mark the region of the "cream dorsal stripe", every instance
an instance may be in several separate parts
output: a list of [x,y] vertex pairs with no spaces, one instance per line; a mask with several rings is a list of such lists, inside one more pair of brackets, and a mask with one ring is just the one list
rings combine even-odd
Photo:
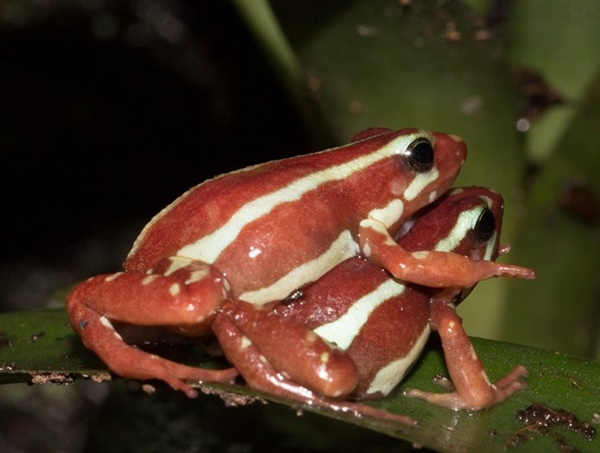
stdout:
[[406,356],[400,358],[392,361],[378,371],[370,384],[367,394],[373,394],[380,392],[384,395],[389,394],[393,389],[404,377],[418,357],[423,349],[431,331],[429,324],[427,324],[418,338]]
[[[460,243],[467,235],[467,231],[475,227],[478,219],[482,212],[482,206],[476,206],[460,214],[457,219],[454,226],[449,233],[434,246],[432,250],[441,251],[451,251],[456,249]],[[487,242],[487,246],[484,255],[480,259],[490,260],[494,253],[497,234],[496,229],[491,237]],[[481,196],[479,197],[489,208],[492,204],[490,197]]]
[[312,281],[314,269],[318,269],[318,274],[323,274],[332,268],[332,263],[336,263],[357,255],[359,251],[358,245],[353,239],[351,234],[348,230],[344,230],[328,249],[312,260],[299,265],[275,282],[268,286],[244,293],[239,296],[240,299],[252,303],[256,306],[260,306],[270,301],[283,299],[288,296],[290,291]]
[[368,320],[373,311],[386,301],[393,297],[398,297],[403,293],[406,287],[391,279],[384,282],[371,292],[362,297],[351,306],[346,313],[334,321],[320,326],[314,329],[314,332],[331,343],[334,343],[343,350],[347,350],[364,325]]
[[264,216],[280,205],[298,200],[308,192],[316,190],[323,184],[348,178],[354,174],[365,169],[379,161],[404,152],[410,143],[423,134],[416,133],[406,136],[401,136],[375,151],[338,165],[321,170],[299,178],[278,190],[259,197],[247,203],[234,213],[226,223],[218,229],[195,242],[185,246],[178,251],[177,255],[200,260],[210,264],[214,263],[222,252],[235,241],[237,237],[244,227]]

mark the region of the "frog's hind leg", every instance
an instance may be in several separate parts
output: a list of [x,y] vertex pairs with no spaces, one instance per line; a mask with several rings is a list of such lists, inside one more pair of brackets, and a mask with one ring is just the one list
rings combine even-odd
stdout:
[[143,380],[153,378],[163,380],[175,389],[184,391],[190,397],[196,396],[197,392],[183,381],[203,381],[232,382],[238,372],[234,369],[209,370],[190,367],[170,361],[128,345],[114,328],[112,321],[116,321],[141,326],[166,326],[184,335],[195,336],[210,333],[210,326],[217,310],[228,298],[229,292],[227,283],[221,274],[206,264],[183,258],[169,258],[161,261],[149,274],[129,272],[97,276],[78,285],[67,297],[67,308],[72,326],[80,335],[85,345],[96,353],[112,371],[124,377]]
[[[244,334],[249,333],[247,327],[256,320],[252,314],[244,313],[248,307],[243,307],[239,302],[234,310],[230,305],[236,302],[227,305],[217,317],[213,326],[226,355],[239,371],[249,387],[281,399],[294,401],[307,408],[322,408],[344,413],[350,413],[357,417],[365,416],[414,426],[417,422],[406,416],[392,413],[360,403],[345,401],[344,397],[355,387],[355,380],[348,375],[343,382],[337,382],[335,378],[331,380],[332,388],[326,389],[309,388],[298,383],[298,380],[313,381],[308,375],[312,370],[326,374],[322,363],[315,368],[311,360],[320,356],[320,346],[314,348],[314,344],[319,342],[317,338],[308,337],[294,326],[280,331],[279,327],[284,326],[285,322],[274,321],[277,316],[256,310],[261,321],[256,325],[261,327],[267,336],[275,332],[284,334],[278,341],[283,347],[282,351],[269,355],[276,362],[287,367],[287,371],[275,367],[266,356],[267,352],[260,348],[264,342],[260,338],[257,344]],[[348,374],[342,356],[337,356],[340,361],[340,377]],[[304,380],[298,375],[293,377],[289,374],[291,362],[296,362],[297,370],[291,370],[293,374],[304,374]],[[237,323],[241,318],[246,318],[241,323],[245,330],[241,330]],[[299,345],[298,350],[288,348],[293,344]],[[323,392],[329,395],[337,395],[337,397],[324,396]],[[319,387],[316,382],[312,382],[312,386]]]
[[[356,366],[348,354],[335,346],[328,343],[311,330],[301,324],[293,322],[270,310],[258,309],[246,302],[234,300],[227,303],[216,317],[213,328],[225,355],[250,384],[261,365],[253,362],[256,357],[262,362],[267,361],[281,374],[287,376],[290,380],[328,397],[345,397],[356,387],[358,376]],[[248,351],[257,351],[255,354]]]

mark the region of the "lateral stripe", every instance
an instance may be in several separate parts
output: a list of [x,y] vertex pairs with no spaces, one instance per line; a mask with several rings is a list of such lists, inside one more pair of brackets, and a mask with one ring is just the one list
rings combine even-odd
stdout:
[[345,163],[318,171],[302,177],[280,189],[252,200],[243,206],[220,228],[199,240],[180,249],[177,255],[198,259],[210,264],[214,263],[222,252],[235,241],[242,229],[252,222],[266,215],[280,205],[297,200],[307,193],[318,189],[322,184],[345,179],[379,161],[403,152],[408,144],[422,133],[416,133],[397,138],[376,151],[349,161]]
[[393,199],[388,205],[383,208],[379,209],[374,209],[368,213],[368,217],[372,219],[376,220],[384,224],[386,228],[390,228],[402,215],[404,208],[404,203],[399,199]]
[[329,342],[334,343],[343,350],[347,350],[356,336],[360,331],[362,327],[368,320],[371,314],[377,307],[390,298],[401,295],[405,291],[405,286],[398,283],[392,279],[388,279],[374,290],[370,293],[357,300],[345,314],[333,322],[325,324],[315,329],[313,331]]
[[497,235],[497,230],[495,230],[492,236],[488,241],[484,255],[483,259],[486,260],[491,260],[493,256],[496,249]]
[[[453,228],[447,236],[441,240],[435,245],[434,250],[439,251],[452,251],[457,247],[464,238],[468,230],[473,228],[482,212],[481,206],[476,206],[469,210],[460,213]],[[493,235],[488,241],[484,255],[481,259],[490,260],[494,253],[497,236],[497,232],[495,229]],[[493,204],[491,198],[483,195],[478,197],[486,203],[487,207],[491,208]],[[456,191],[452,194],[460,193]]]
[[304,263],[297,267],[274,283],[267,287],[241,294],[238,299],[250,302],[254,305],[259,307],[266,303],[276,300],[280,300],[288,296],[294,289],[299,288],[310,282],[314,279],[315,269],[318,269],[317,274],[322,275],[332,268],[332,266],[358,254],[359,252],[359,247],[348,230],[344,230],[331,245],[328,250],[312,260]]
[[482,211],[480,205],[469,210],[460,213],[456,220],[455,224],[446,237],[442,239],[435,245],[434,250],[448,252],[455,249],[465,237],[465,232],[472,228],[473,228],[478,218]]
[[430,333],[430,326],[427,325],[406,356],[391,362],[379,370],[370,385],[367,394],[371,394],[379,392],[383,395],[387,395],[404,377],[415,361],[421,352]]
[[411,201],[419,195],[423,190],[427,186],[437,180],[440,174],[438,169],[434,167],[431,171],[426,172],[417,174],[413,180],[409,185],[404,192],[404,197],[406,201]]

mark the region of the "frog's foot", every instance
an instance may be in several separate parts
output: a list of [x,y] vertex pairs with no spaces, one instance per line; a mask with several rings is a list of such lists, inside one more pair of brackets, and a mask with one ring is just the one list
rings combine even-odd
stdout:
[[185,382],[186,380],[201,382],[218,382],[231,383],[239,373],[233,368],[215,370],[196,368],[174,362],[136,348],[126,343],[108,319],[103,316],[99,317],[90,309],[82,305],[75,305],[71,311],[71,320],[87,346],[94,351],[111,370],[122,377],[141,380],[158,379],[165,381],[174,389],[184,391],[188,397],[197,397],[197,391]]
[[[484,409],[500,402],[527,386],[523,378],[529,375],[527,369],[520,365],[500,380],[494,386],[489,380],[482,363],[462,326],[460,317],[456,313],[452,304],[443,298],[430,301],[431,324],[434,329],[438,331],[441,339],[447,366],[455,390],[451,393],[430,393],[419,390],[412,389],[404,391],[406,396],[423,399],[431,403],[456,410],[464,409],[474,411]],[[441,380],[441,384],[448,389],[448,380]]]
[[199,392],[185,381],[190,381],[198,383],[207,382],[214,382],[233,383],[239,372],[234,368],[221,369],[217,370],[197,368],[177,363],[132,347],[122,342],[123,348],[119,351],[111,352],[110,358],[103,354],[104,351],[96,351],[112,371],[122,377],[140,380],[157,379],[164,381],[174,389],[182,391],[190,398],[195,398]]
[[190,398],[195,398],[198,394],[197,390],[185,381],[200,382],[215,382],[232,383],[238,374],[236,368],[221,369],[217,370],[197,368],[177,363],[149,353],[131,347],[123,343],[125,347],[115,355],[111,355],[111,358],[105,361],[111,370],[123,377],[141,380],[156,379],[162,380],[174,389],[182,391]]
[[[456,391],[449,393],[437,393],[427,392],[416,389],[406,389],[403,394],[408,397],[422,399],[430,403],[455,410],[464,410],[477,411],[494,405],[503,401],[518,391],[527,387],[527,383],[522,378],[529,376],[525,367],[519,365],[512,371],[493,385],[486,386],[481,392],[473,393],[466,396]],[[444,378],[435,381],[446,388],[452,385],[450,381]]]

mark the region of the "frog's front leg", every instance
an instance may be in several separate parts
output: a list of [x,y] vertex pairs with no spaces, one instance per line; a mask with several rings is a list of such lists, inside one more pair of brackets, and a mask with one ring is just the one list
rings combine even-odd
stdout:
[[313,332],[299,325],[286,323],[286,319],[271,311],[259,310],[244,302],[234,301],[228,303],[216,317],[213,327],[227,357],[237,368],[249,387],[283,399],[295,401],[305,405],[343,412],[352,412],[356,417],[368,416],[416,426],[415,421],[409,417],[392,413],[362,404],[342,400],[356,387],[358,377],[356,368],[350,357],[344,352],[327,344]]
[[185,258],[171,257],[162,260],[147,273],[125,272],[94,277],[78,285],[67,297],[67,308],[73,328],[78,332],[86,346],[94,351],[107,365],[111,370],[122,376],[142,380],[154,378],[164,380],[175,389],[182,390],[191,398],[198,393],[183,380],[231,382],[238,373],[233,368],[222,370],[206,370],[182,365],[145,352],[126,344],[113,326],[112,321],[121,322],[141,326],[165,326],[185,335],[196,336],[210,332],[210,324],[214,318],[216,310],[222,305],[229,295],[228,284],[220,273],[208,265]]
[[477,282],[493,277],[502,276],[529,279],[535,278],[535,272],[530,269],[519,266],[499,263],[485,259],[474,260],[456,253],[433,250],[409,252],[393,240],[384,224],[374,219],[367,219],[360,222],[359,237],[360,246],[363,253],[368,259],[384,268],[397,278],[406,281],[429,287],[447,287],[468,288],[474,286]]
[[438,331],[441,339],[446,363],[455,391],[450,393],[431,393],[413,389],[406,390],[405,395],[422,399],[434,404],[456,410],[466,409],[474,411],[486,408],[503,401],[518,391],[528,386],[523,378],[529,376],[526,368],[520,365],[494,384],[490,382],[483,366],[471,342],[463,329],[461,319],[456,313],[454,307],[445,300],[439,299],[431,302],[431,320],[432,328]]

